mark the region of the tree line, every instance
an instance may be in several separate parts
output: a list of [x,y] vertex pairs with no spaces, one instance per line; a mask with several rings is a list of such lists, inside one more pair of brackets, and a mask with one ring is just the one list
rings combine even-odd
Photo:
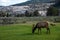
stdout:
[[[39,16],[41,16],[38,11],[38,10],[33,11],[35,12],[29,12],[27,9],[24,14],[18,14],[14,16],[17,17],[24,17],[22,16],[28,17]],[[52,6],[50,6],[47,10],[46,16],[59,16],[59,11],[56,7]],[[11,16],[8,11],[3,12],[5,11],[0,11],[0,17],[7,17]]]

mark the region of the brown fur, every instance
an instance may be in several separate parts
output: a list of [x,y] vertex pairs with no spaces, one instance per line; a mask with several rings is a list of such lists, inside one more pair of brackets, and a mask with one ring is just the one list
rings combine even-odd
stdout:
[[34,33],[37,28],[38,30],[38,34],[40,30],[41,33],[41,28],[46,28],[48,34],[49,32],[50,34],[50,30],[48,26],[48,22],[38,22],[34,27],[33,25],[32,33]]

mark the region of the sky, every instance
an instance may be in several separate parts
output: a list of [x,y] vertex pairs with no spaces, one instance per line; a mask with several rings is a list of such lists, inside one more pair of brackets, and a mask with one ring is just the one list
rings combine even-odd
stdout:
[[26,1],[28,0],[0,0],[0,6],[8,6],[14,4],[21,3]]

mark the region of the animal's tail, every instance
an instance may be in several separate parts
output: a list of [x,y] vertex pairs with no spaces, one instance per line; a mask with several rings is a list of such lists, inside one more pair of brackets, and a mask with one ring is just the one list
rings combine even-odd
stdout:
[[34,33],[37,27],[37,23],[34,28],[33,26],[32,33]]

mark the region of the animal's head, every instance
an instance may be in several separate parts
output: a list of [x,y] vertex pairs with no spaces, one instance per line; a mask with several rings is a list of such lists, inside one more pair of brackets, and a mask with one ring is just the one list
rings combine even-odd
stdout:
[[33,24],[32,31],[33,34],[34,32],[34,30],[35,24]]

